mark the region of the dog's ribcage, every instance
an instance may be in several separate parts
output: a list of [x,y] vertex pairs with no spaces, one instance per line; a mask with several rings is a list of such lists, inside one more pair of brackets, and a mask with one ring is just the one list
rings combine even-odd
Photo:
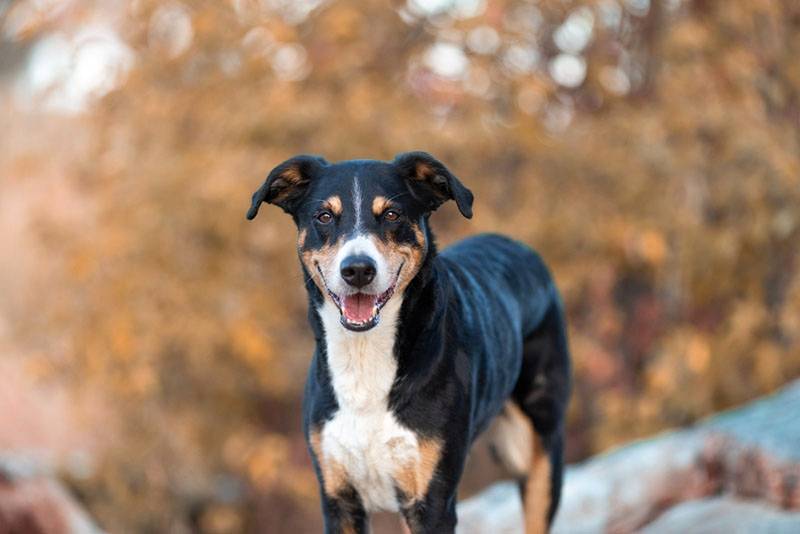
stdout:
[[327,357],[333,386],[339,407],[333,418],[324,424],[321,433],[322,454],[325,461],[334,461],[344,468],[349,482],[358,492],[367,511],[382,510],[397,511],[398,507],[394,476],[398,466],[416,464],[420,456],[418,439],[414,432],[400,424],[388,408],[388,396],[396,376],[397,364],[393,354],[397,321],[402,299],[394,298],[382,310],[380,324],[366,332],[351,332],[341,326],[338,311],[327,299],[320,312],[326,334]]

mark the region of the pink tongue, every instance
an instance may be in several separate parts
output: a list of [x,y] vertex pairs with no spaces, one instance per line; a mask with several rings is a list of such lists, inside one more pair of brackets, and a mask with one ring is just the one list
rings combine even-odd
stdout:
[[376,296],[360,293],[349,295],[344,297],[343,313],[347,320],[353,323],[362,323],[367,321],[372,318],[374,304],[376,300]]

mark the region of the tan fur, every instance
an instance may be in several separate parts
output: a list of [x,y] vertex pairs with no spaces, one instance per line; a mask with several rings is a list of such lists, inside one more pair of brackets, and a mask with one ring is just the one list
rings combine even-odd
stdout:
[[289,167],[282,172],[272,183],[271,190],[275,192],[275,197],[270,201],[274,203],[279,203],[284,200],[289,196],[292,189],[302,183],[304,178],[297,167]]
[[394,477],[397,485],[410,502],[421,500],[426,494],[441,456],[442,442],[437,439],[419,438],[419,460],[399,467]]
[[[341,245],[341,240],[331,244],[327,245],[319,249],[304,250],[300,252],[301,259],[309,274],[314,282],[323,294],[327,291],[317,268],[317,264],[324,270],[334,261]],[[302,239],[305,240],[305,234],[301,233]]]
[[381,215],[390,205],[389,201],[386,197],[382,196],[377,196],[373,199],[372,206],[372,210],[373,214],[377,217]]
[[387,260],[390,269],[395,272],[403,265],[402,271],[399,273],[399,277],[395,291],[397,293],[401,293],[418,272],[423,260],[425,236],[419,226],[414,225],[413,229],[419,247],[406,244],[400,245],[393,241],[386,241],[376,240],[375,245],[378,250]]
[[334,214],[338,216],[342,214],[343,208],[341,198],[335,195],[330,197],[325,201],[324,205]]
[[415,247],[401,247],[399,252],[405,257],[406,261],[404,267],[404,272],[401,280],[398,281],[398,290],[402,291],[408,285],[418,272],[422,264],[423,258],[423,253],[422,249]]
[[307,236],[307,231],[308,230],[304,229],[299,232],[298,236],[297,245],[298,249],[302,249],[304,247],[306,238]]
[[274,191],[274,196],[271,202],[278,204],[288,198],[293,184],[285,180],[281,177],[277,177],[271,186],[271,191]]
[[345,488],[347,484],[347,476],[343,467],[336,461],[324,457],[321,441],[321,435],[320,431],[315,429],[310,432],[310,441],[311,447],[316,457],[322,474],[323,482],[323,488],[326,494],[331,497],[335,496]]
[[415,179],[422,181],[428,179],[431,175],[435,174],[433,169],[427,164],[423,162],[418,162],[416,166],[416,174]]
[[400,290],[404,289],[417,273],[423,263],[426,240],[425,234],[418,225],[414,224],[412,227],[417,242],[419,246],[407,246],[399,247],[399,253],[404,256],[406,263],[405,272],[403,278],[398,284]]
[[425,235],[420,226],[416,224],[412,224],[412,229],[414,233],[417,242],[421,247],[424,246],[426,240]]
[[548,522],[547,518],[550,505],[550,489],[551,465],[540,436],[536,433],[532,422],[513,401],[507,401],[502,412],[495,419],[488,433],[492,446],[504,468],[515,478],[525,479],[524,502],[526,534],[535,534],[546,533],[548,529]]
[[551,467],[549,457],[544,448],[540,437],[536,434],[532,464],[525,487],[525,503],[524,501],[526,534],[543,534],[548,532],[548,513],[550,505],[550,497]]
[[513,401],[507,401],[502,412],[494,420],[488,434],[491,444],[501,463],[513,477],[520,478],[527,476],[532,464],[534,451],[534,430],[530,421]]
[[303,177],[298,167],[294,166],[289,167],[281,173],[280,177],[288,183],[291,184],[296,184],[302,181]]

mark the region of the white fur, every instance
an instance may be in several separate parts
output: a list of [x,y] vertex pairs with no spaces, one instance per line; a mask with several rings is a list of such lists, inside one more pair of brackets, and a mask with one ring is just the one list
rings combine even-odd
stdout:
[[355,231],[357,232],[361,230],[362,223],[361,214],[361,210],[362,196],[357,174],[352,181],[354,181],[353,188],[353,203],[355,214]]
[[331,290],[340,295],[348,294],[354,291],[342,278],[340,272],[340,265],[345,258],[355,255],[366,255],[376,262],[376,275],[374,280],[360,291],[373,294],[380,294],[386,291],[390,286],[396,273],[391,272],[386,260],[376,247],[372,237],[363,235],[358,235],[342,244],[333,263],[335,272],[326,277]]
[[418,442],[415,434],[398,422],[388,408],[388,396],[396,376],[397,366],[393,353],[397,321],[402,299],[396,294],[382,310],[379,324],[368,331],[359,333],[346,330],[339,322],[339,311],[327,298],[320,312],[326,335],[328,364],[339,408],[332,420],[325,423],[322,432],[322,453],[326,459],[334,460],[344,467],[350,481],[358,492],[367,511],[399,511],[392,472],[399,467],[419,460]]

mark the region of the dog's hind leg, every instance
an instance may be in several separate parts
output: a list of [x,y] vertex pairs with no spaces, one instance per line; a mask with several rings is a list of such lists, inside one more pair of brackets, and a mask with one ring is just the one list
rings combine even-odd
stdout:
[[535,432],[532,460],[528,474],[520,488],[525,515],[525,530],[527,534],[535,534],[548,532],[559,502],[562,479],[562,460],[561,439],[559,435],[554,442],[547,444],[541,435]]
[[555,299],[537,329],[526,338],[523,347],[523,362],[521,372],[512,397],[494,422],[490,437],[494,454],[519,482],[525,514],[526,534],[533,534],[547,532],[557,509],[561,491],[563,464],[563,421],[569,394],[569,360],[565,329],[559,302]]
[[490,442],[491,452],[509,474],[518,481],[523,502],[525,517],[525,530],[527,534],[547,533],[553,501],[552,493],[553,483],[553,462],[540,434],[535,430],[531,420],[513,400],[509,400],[502,411],[493,422],[491,429],[487,432]]

